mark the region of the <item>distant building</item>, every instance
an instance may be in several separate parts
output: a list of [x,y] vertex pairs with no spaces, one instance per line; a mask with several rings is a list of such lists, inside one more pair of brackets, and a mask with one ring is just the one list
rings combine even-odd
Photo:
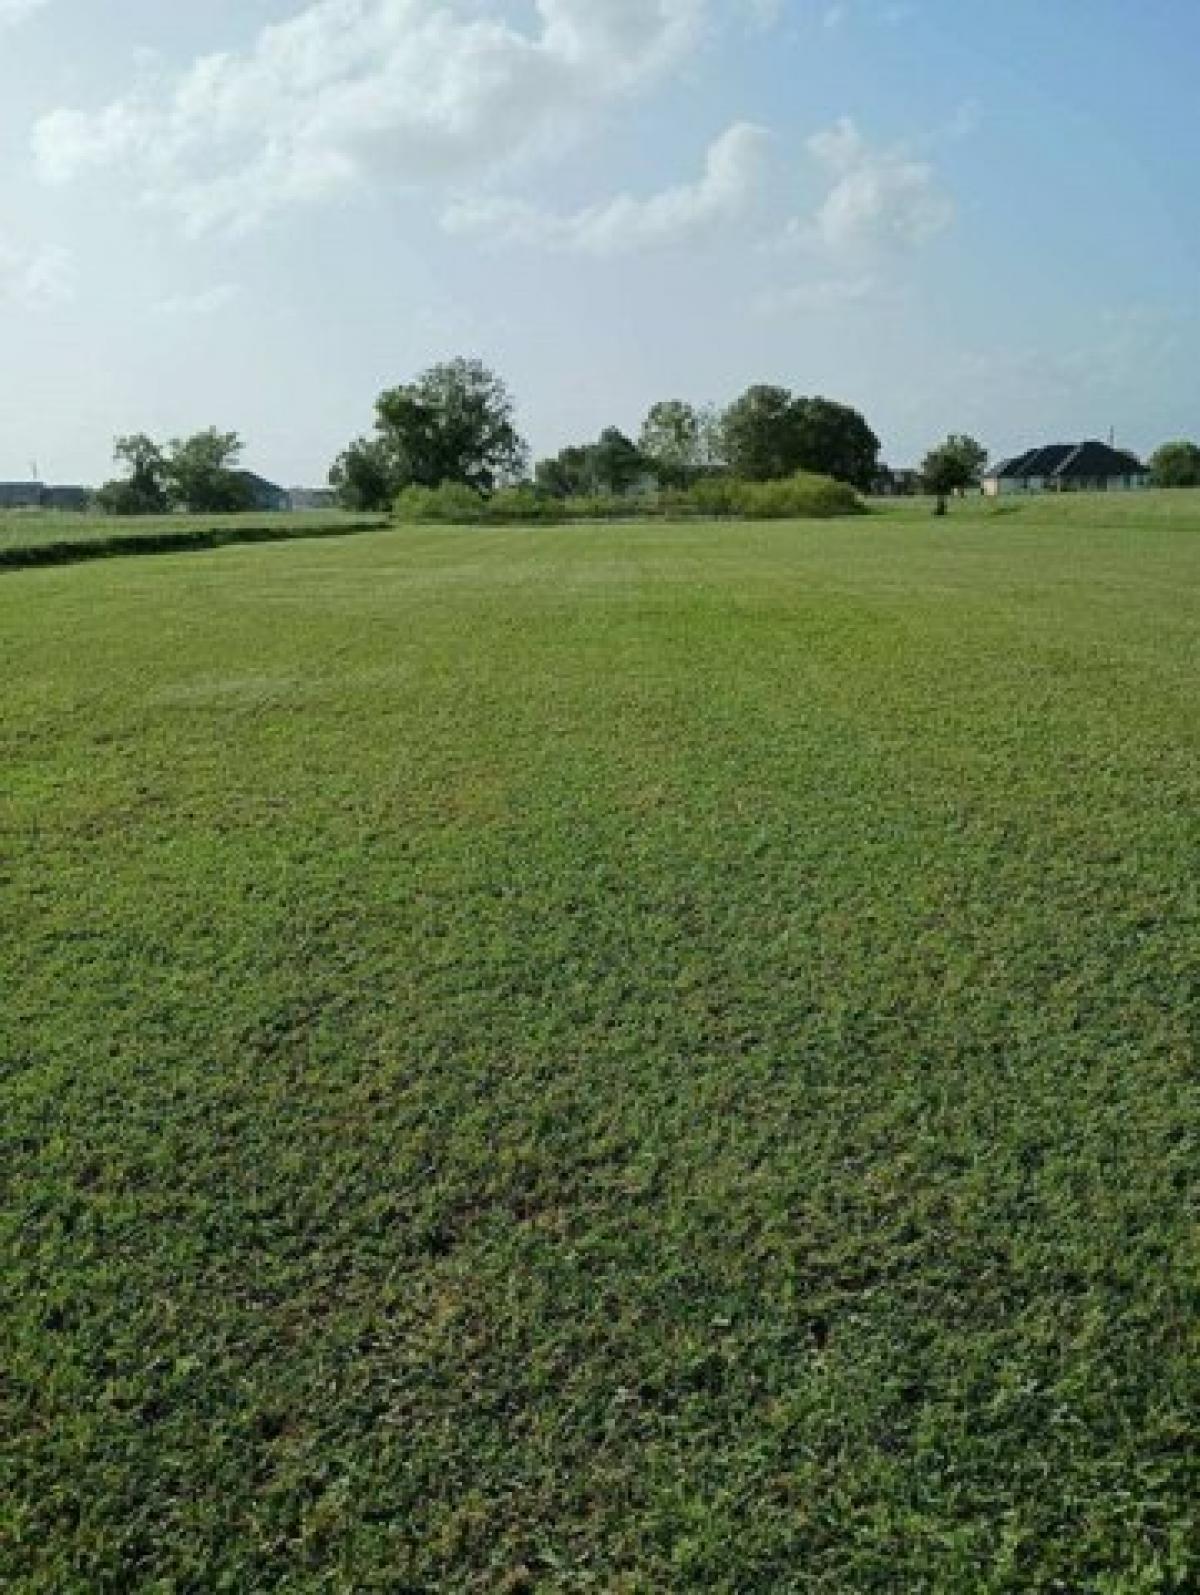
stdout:
[[285,511],[291,508],[290,496],[284,489],[253,472],[242,470],[235,473],[238,479],[249,489],[252,499],[251,507],[255,510],[272,512]]
[[287,495],[292,511],[323,511],[336,508],[338,502],[336,492],[330,488],[291,488]]
[[870,491],[874,496],[889,497],[899,497],[914,496],[920,493],[922,489],[921,475],[918,470],[906,468],[893,469],[886,465],[880,465],[872,482]]
[[0,482],[0,509],[37,509],[42,507],[44,487],[40,482]]
[[49,510],[76,512],[86,511],[89,507],[92,495],[89,489],[81,486],[47,486],[42,491],[42,507]]
[[1130,491],[1149,488],[1152,478],[1147,467],[1133,454],[1094,440],[1079,444],[1059,444],[1039,447],[989,468],[983,480],[984,493],[994,497],[1043,492]]
[[89,507],[91,496],[90,489],[78,486],[48,486],[40,482],[0,482],[0,509],[83,511]]

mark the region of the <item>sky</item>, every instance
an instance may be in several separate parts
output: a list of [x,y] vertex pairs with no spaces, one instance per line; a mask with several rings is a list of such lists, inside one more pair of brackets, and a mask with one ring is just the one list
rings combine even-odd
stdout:
[[668,397],[724,405],[752,382],[774,382],[860,407],[896,467],[913,464],[948,431],[971,431],[996,458],[1036,443],[1105,435],[1145,453],[1167,438],[1200,435],[1200,101],[1200,4],[1186,0],[582,0],[0,0],[0,476],[95,483],[112,474],[112,439],[133,429],[168,438],[214,424],[244,436],[247,464],[285,485],[320,484],[340,447],[370,427],[376,393],[456,354],[479,357],[505,377],[536,455],[617,425],[635,436],[649,404]]

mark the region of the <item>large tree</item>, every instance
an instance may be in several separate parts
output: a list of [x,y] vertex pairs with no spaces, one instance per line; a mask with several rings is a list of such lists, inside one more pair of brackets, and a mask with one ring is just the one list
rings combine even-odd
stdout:
[[726,462],[732,474],[743,479],[761,481],[783,478],[801,470],[829,475],[863,489],[869,488],[877,467],[879,441],[860,413],[851,407],[819,397],[796,396],[784,387],[757,384],[749,389],[725,411],[720,432]]
[[1164,444],[1151,457],[1150,466],[1155,486],[1167,488],[1200,487],[1200,447],[1193,442],[1181,440]]
[[253,490],[237,468],[244,446],[237,432],[222,432],[215,428],[209,428],[188,438],[173,440],[166,451],[165,473],[168,496],[174,506],[201,513],[227,513],[253,508]]
[[979,442],[967,435],[953,434],[928,453],[921,468],[921,474],[926,490],[943,500],[950,494],[978,486],[987,460],[987,451]]
[[869,489],[877,470],[880,442],[861,414],[852,407],[819,397],[794,399],[796,468],[827,475],[865,491]]
[[409,485],[436,487],[448,482],[488,493],[502,482],[518,479],[527,463],[527,448],[516,427],[514,402],[503,381],[477,360],[459,359],[428,369],[412,383],[387,390],[377,399],[376,431],[393,475],[393,493]]
[[790,475],[799,468],[796,417],[792,395],[786,388],[760,384],[751,387],[725,411],[720,428],[722,450],[731,474],[744,480],[765,481]]

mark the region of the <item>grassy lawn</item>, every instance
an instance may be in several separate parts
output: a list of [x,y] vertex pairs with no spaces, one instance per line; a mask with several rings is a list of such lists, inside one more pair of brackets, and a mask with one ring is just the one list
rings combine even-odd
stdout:
[[208,534],[219,533],[224,541],[251,540],[258,531],[269,530],[278,538],[328,534],[379,526],[380,517],[335,510],[287,513],[255,512],[222,516],[180,515],[125,517],[54,512],[0,511],[0,567],[44,560],[49,563],[68,561],[116,545],[124,551],[132,542],[185,545],[190,541],[200,542]]
[[1200,500],[1175,497],[956,508],[947,523],[908,507],[845,524],[398,532],[1,575],[0,1284],[0,1585],[11,1591],[339,1591],[1146,1592],[1200,1587],[1197,1042],[1200,1031]]

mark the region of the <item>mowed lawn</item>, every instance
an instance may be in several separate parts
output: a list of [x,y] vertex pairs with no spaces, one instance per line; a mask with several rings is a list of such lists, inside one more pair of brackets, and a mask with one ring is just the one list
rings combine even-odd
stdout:
[[880,514],[846,524],[409,531],[0,575],[2,818],[0,1585],[12,1591],[291,1591],[1154,1592],[1198,1588],[1200,849],[1200,502],[1182,498]]

